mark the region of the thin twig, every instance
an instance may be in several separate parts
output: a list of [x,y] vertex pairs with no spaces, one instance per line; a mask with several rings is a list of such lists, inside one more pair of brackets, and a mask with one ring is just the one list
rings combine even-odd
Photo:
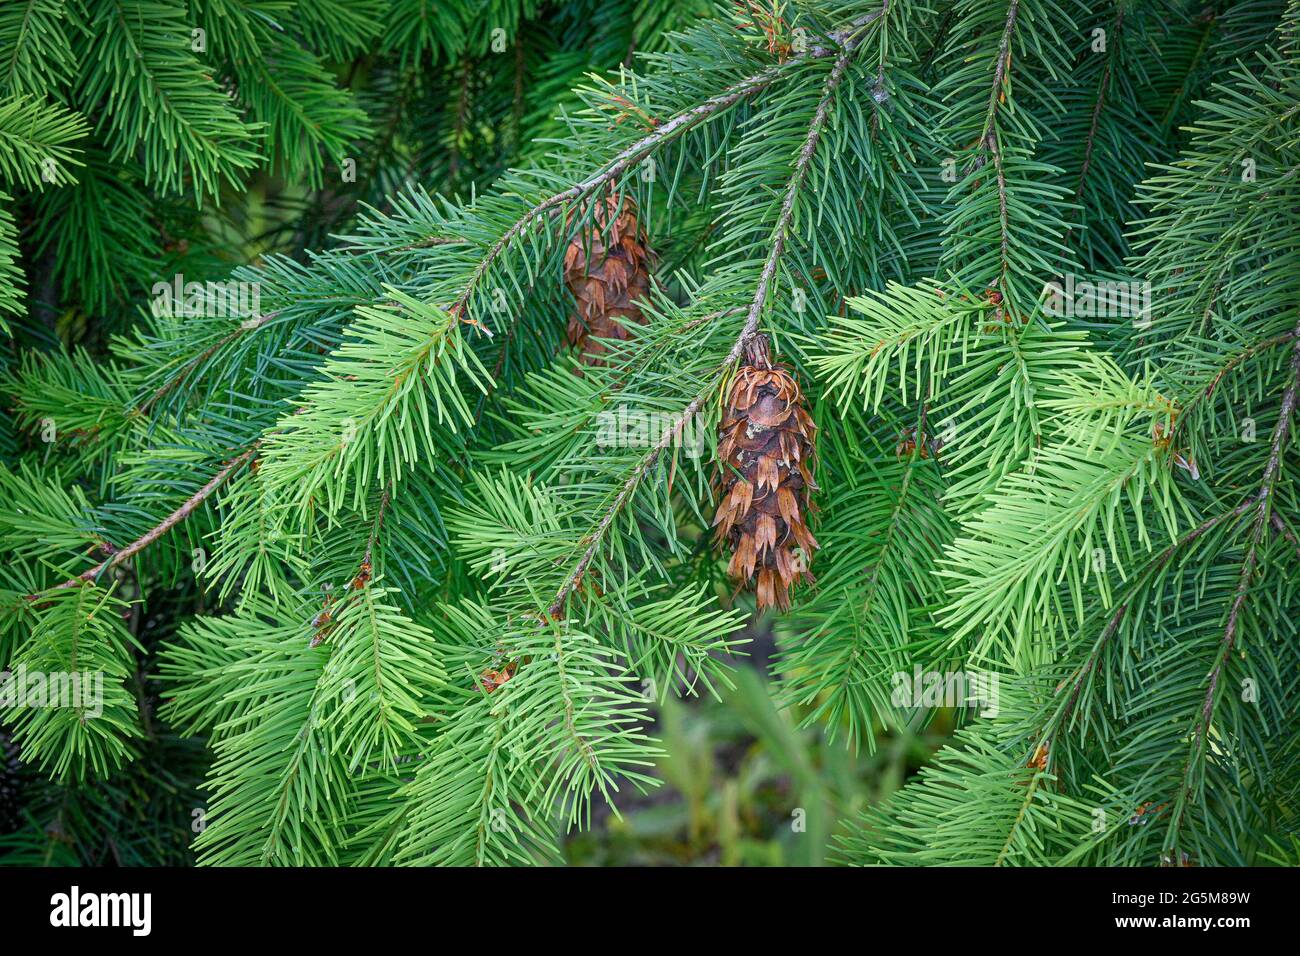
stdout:
[[1009,65],[1011,53],[1011,41],[1017,18],[1019,0],[1011,0],[1003,33],[1000,40],[998,57],[995,69],[989,105],[986,113],[985,122],[979,138],[979,143],[986,143],[993,131],[993,127],[999,107],[1003,84]]
[[1211,397],[1214,391],[1225,376],[1237,366],[1262,352],[1282,344],[1296,340],[1297,332],[1289,331],[1258,342],[1231,357],[1211,378],[1208,384],[1184,405],[1171,430],[1171,441],[1189,419],[1188,412],[1207,398]]
[[391,480],[382,493],[380,499],[377,517],[372,529],[363,558],[363,566],[368,567],[372,565],[372,552],[383,523],[385,512],[390,501],[393,485]]
[[[1210,676],[1210,685],[1202,712],[1202,719],[1199,736],[1204,740],[1213,708],[1214,695],[1223,665],[1236,640],[1238,617],[1248,593],[1263,530],[1268,521],[1273,490],[1280,467],[1281,456],[1289,436],[1290,426],[1300,388],[1300,340],[1293,350],[1291,381],[1284,394],[1278,421],[1274,429],[1270,455],[1254,502],[1257,512],[1254,519],[1251,537],[1234,600],[1229,613],[1223,640],[1223,651]],[[1295,333],[1300,335],[1300,326]]]
[[771,249],[761,274],[744,329],[734,345],[725,364],[729,365],[739,358],[746,345],[756,334],[763,309],[767,300],[769,289],[785,247],[797,195],[804,181],[828,114],[833,95],[849,65],[856,43],[847,44],[826,82],[825,90],[794,168],[773,233]]
[[242,321],[237,328],[184,364],[179,372],[157,390],[143,403],[133,411],[138,415],[146,415],[152,406],[172,391],[200,365],[225,346],[247,332],[255,330],[275,318],[280,313],[272,312]]
[[42,591],[26,595],[27,600],[35,600],[52,591],[70,588],[95,580],[102,574],[121,564],[149,546],[187,518],[236,471],[254,455],[261,443],[262,439],[257,439],[244,452],[224,466],[219,472],[177,509],[140,537],[99,564],[60,584]]
[[[1190,794],[1191,768],[1197,753],[1202,752],[1207,742],[1220,678],[1237,640],[1240,614],[1250,591],[1263,533],[1269,522],[1272,495],[1279,471],[1282,454],[1287,442],[1300,388],[1300,341],[1298,337],[1292,353],[1290,382],[1284,393],[1278,419],[1273,431],[1270,453],[1257,494],[1248,502],[1256,511],[1250,531],[1250,536],[1233,600],[1230,606],[1218,657],[1209,675],[1209,684],[1182,777],[1178,804],[1171,820],[1171,833],[1176,832],[1181,820],[1185,800]],[[1294,332],[1300,337],[1300,324]]]
[[[977,141],[980,147],[988,150],[993,161],[998,197],[1000,241],[1000,260],[998,286],[1004,298],[1008,295],[1006,278],[1008,271],[1010,229],[1007,191],[1000,140],[995,124],[1001,100],[1002,90],[1009,67],[1011,55],[1011,42],[1017,19],[1019,0],[1011,0],[999,48],[985,121]],[[1003,305],[999,304],[996,311],[998,321],[1002,321]]]
[[[1114,53],[1111,52],[1107,57],[1099,84],[1097,99],[1092,114],[1089,132],[1086,139],[1085,151],[1075,195],[1076,202],[1082,195],[1086,179],[1092,161],[1100,118],[1105,103],[1111,76]],[[1112,51],[1116,49],[1113,44],[1117,39],[1124,23],[1125,11],[1121,8],[1117,14],[1113,30],[1116,36],[1110,39]]]

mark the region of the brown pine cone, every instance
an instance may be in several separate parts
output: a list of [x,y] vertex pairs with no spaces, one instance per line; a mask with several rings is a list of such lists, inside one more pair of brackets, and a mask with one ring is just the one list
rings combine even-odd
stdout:
[[650,255],[646,247],[645,236],[639,225],[636,206],[632,196],[611,195],[597,201],[591,223],[569,243],[564,262],[564,279],[577,301],[577,308],[568,325],[567,340],[580,351],[582,363],[589,365],[605,365],[601,356],[610,349],[598,339],[629,339],[630,333],[623,323],[642,325],[647,321],[637,303],[648,296]]
[[732,385],[719,432],[718,508],[714,521],[716,544],[729,546],[732,552],[727,574],[742,585],[756,578],[757,603],[760,609],[774,605],[788,611],[791,587],[799,578],[810,585],[815,580],[808,569],[814,550],[820,547],[806,524],[814,509],[810,493],[817,488],[812,475],[815,427],[806,409],[799,385],[785,367],[770,362],[766,337],[759,335],[747,349],[746,361]]

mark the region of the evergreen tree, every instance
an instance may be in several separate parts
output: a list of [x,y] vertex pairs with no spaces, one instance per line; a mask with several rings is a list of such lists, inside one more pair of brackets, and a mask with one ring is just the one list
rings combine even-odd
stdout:
[[[0,306],[10,329],[3,390],[13,416],[0,440],[0,668],[103,675],[103,694],[68,708],[19,700],[2,715],[22,766],[26,821],[2,841],[10,861],[172,862],[190,851],[206,865],[515,864],[556,860],[564,831],[590,825],[593,806],[654,785],[654,704],[730,685],[751,614],[776,614],[775,693],[800,720],[857,749],[956,705],[965,728],[908,787],[841,828],[836,851],[845,863],[1214,865],[1296,861],[1297,730],[1295,407],[1299,393],[1300,2],[958,0],[929,7],[906,0],[337,2],[31,0],[0,11]],[[256,259],[231,269],[250,234]]]

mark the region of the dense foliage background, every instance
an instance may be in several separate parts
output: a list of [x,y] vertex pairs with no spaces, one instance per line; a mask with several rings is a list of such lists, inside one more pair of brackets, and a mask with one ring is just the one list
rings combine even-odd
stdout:
[[[669,33],[731,6],[721,0],[469,0],[461,3],[394,0],[90,3],[36,0],[0,4],[0,127],[23,135],[3,137],[0,213],[12,230],[0,233],[0,266],[11,291],[0,360],[12,376],[24,367],[23,355],[67,356],[60,378],[70,391],[90,382],[112,394],[110,340],[139,326],[156,282],[226,280],[236,265],[265,263],[272,254],[303,263],[348,233],[366,207],[389,212],[409,186],[465,200],[512,166],[545,154],[563,112],[578,110],[586,74],[631,65],[636,54],[664,49]],[[569,861],[582,864],[815,865],[825,861],[834,824],[896,788],[944,739],[945,720],[924,731],[895,734],[885,749],[858,757],[774,706],[764,675],[772,635],[760,630],[738,686],[706,699],[667,700],[654,718],[668,754],[654,771],[664,786],[621,803],[622,819],[603,810],[590,833],[577,835],[565,846]],[[0,865],[52,864],[121,865],[189,864],[210,756],[200,739],[186,739],[159,715],[158,649],[186,615],[211,609],[214,601],[183,574],[133,607],[128,625],[138,644],[134,680],[150,739],[139,760],[109,781],[55,782],[18,760],[18,747],[0,724],[7,773],[0,785]],[[22,416],[11,391],[0,428],[0,451],[10,465],[25,457],[50,466],[61,447],[39,441],[39,410]],[[161,89],[149,90],[144,78],[93,66],[96,56],[127,57],[142,40],[163,70]],[[141,104],[183,99],[175,129],[154,129]],[[44,380],[41,406],[61,421],[74,403]],[[60,160],[53,183],[38,175],[47,154]],[[807,831],[792,827],[795,808],[807,809]],[[194,50],[194,28],[206,31],[202,50]],[[186,135],[191,118],[206,125]]]
[[[0,29],[0,668],[95,669],[109,678],[103,714],[92,721],[25,707],[0,716],[0,864],[507,863],[551,859],[581,864],[1064,863],[1295,863],[1300,761],[1294,446],[1300,295],[1300,6],[1280,0],[960,0],[929,5],[893,0],[4,0]],[[785,615],[761,611],[710,545],[716,433],[736,364],[751,362],[757,334],[801,381],[819,431],[818,579]],[[607,225],[593,210],[606,199],[636,211],[654,285],[641,332],[591,366],[570,349],[576,253]],[[623,406],[706,420],[706,455],[608,445],[600,415]],[[946,673],[983,667],[1004,677],[1000,717],[890,694],[913,666]],[[1053,311],[1046,291],[1069,277],[1146,286],[1147,309],[1121,316]],[[255,301],[236,316],[160,306],[160,290],[232,280]]]

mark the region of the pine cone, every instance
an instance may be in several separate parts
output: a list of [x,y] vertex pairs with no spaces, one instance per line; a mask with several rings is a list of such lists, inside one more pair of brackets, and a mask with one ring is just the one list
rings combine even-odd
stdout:
[[718,508],[714,521],[716,544],[726,543],[733,552],[727,574],[742,585],[755,577],[758,608],[775,606],[788,611],[791,587],[799,578],[810,585],[815,580],[808,569],[814,549],[820,547],[806,524],[814,509],[810,493],[817,488],[812,476],[815,427],[806,409],[799,385],[785,367],[770,362],[766,337],[759,335],[748,348],[746,361],[732,385],[719,434]]
[[571,241],[565,255],[564,279],[577,301],[577,308],[568,325],[568,342],[580,350],[582,363],[589,365],[606,365],[600,356],[609,350],[599,339],[629,339],[630,331],[619,321],[642,325],[647,321],[637,303],[648,295],[650,254],[638,222],[636,205],[631,196],[609,195],[597,201],[592,223]]

